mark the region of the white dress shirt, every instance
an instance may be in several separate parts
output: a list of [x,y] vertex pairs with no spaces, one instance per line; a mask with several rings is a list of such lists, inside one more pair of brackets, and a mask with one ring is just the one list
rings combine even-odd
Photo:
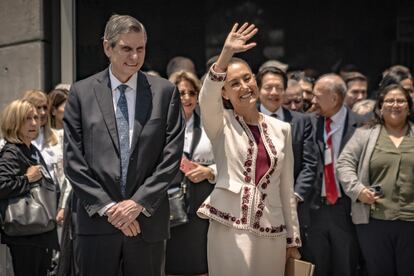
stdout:
[[267,109],[262,105],[264,104],[261,104],[260,107],[260,111],[264,114],[270,116],[272,116],[272,114],[276,114],[277,115],[277,119],[282,120],[280,121],[284,121],[284,117],[283,110],[280,106],[275,112],[272,112]]
[[[131,148],[132,139],[134,128],[135,109],[137,92],[137,73],[133,74],[127,82],[123,83],[118,80],[112,73],[112,68],[110,65],[109,70],[109,74],[112,92],[114,112],[116,115],[117,108],[117,104],[120,96],[120,92],[117,86],[124,84],[129,87],[125,90],[125,95],[127,102],[128,109],[129,135],[129,148]],[[98,211],[99,215],[103,216],[107,210],[115,204],[115,202],[111,202]],[[149,214],[145,214],[145,210],[143,210],[145,216]]]
[[[333,156],[333,160],[334,168],[340,152],[339,152],[343,134],[344,130],[347,113],[347,110],[343,105],[338,112],[331,117],[331,132],[326,134],[326,129],[324,125],[324,136],[325,146],[327,143],[327,141],[330,136],[332,137]],[[341,192],[338,179],[336,175],[336,170],[334,169],[336,183],[338,193],[338,197],[341,197]],[[326,195],[324,178],[323,182],[321,194],[324,198]]]
[[[215,183],[215,177],[217,173],[216,165],[215,164],[213,152],[211,143],[204,130],[201,125],[201,134],[200,139],[193,152],[192,157],[192,161],[193,161],[201,165],[209,167],[212,171],[214,178],[208,181],[213,184]],[[183,152],[190,153],[193,141],[194,123],[194,115],[192,115],[190,119],[186,122],[185,135],[184,145]]]
[[111,70],[111,65],[109,71],[109,75],[111,84],[114,112],[116,115],[117,108],[117,104],[120,96],[120,92],[118,88],[119,85],[124,84],[129,87],[125,90],[126,101],[127,100],[129,123],[129,142],[131,147],[134,124],[135,112],[136,99],[137,91],[137,73],[131,76],[127,82],[123,83],[118,80],[113,74]]

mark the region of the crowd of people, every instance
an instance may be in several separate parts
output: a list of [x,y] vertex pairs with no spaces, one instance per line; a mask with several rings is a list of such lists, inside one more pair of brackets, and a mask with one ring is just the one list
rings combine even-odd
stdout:
[[[145,27],[134,17],[114,14],[107,22],[103,38],[103,49],[111,64],[105,70],[69,86],[59,86],[48,93],[37,90],[27,91],[22,98],[11,102],[3,111],[1,123],[2,142],[0,156],[0,206],[2,223],[9,204],[25,195],[44,178],[51,178],[59,192],[56,196],[55,227],[36,234],[12,235],[0,228],[1,240],[10,250],[15,275],[82,275],[128,276],[133,275],[284,275],[286,262],[289,258],[305,260],[315,265],[314,276],[407,276],[414,270],[414,264],[410,259],[414,241],[414,172],[413,79],[408,67],[395,65],[385,70],[375,93],[369,93],[368,78],[356,69],[316,76],[308,71],[289,71],[288,66],[275,61],[266,61],[255,74],[246,61],[234,56],[255,47],[254,37],[259,30],[252,24],[235,24],[227,36],[220,54],[210,59],[201,82],[191,59],[176,56],[167,66],[169,81],[157,76],[156,72],[143,72],[147,37]],[[185,196],[187,222],[170,228],[169,193],[172,189],[183,189]]]

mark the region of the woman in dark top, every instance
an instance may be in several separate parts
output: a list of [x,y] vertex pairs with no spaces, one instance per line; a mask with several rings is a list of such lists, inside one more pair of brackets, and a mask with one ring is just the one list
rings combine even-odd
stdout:
[[204,275],[208,272],[207,263],[207,233],[209,222],[196,216],[196,211],[201,204],[210,193],[214,187],[216,170],[213,157],[211,144],[201,125],[200,118],[195,110],[197,105],[198,94],[201,86],[200,82],[194,74],[183,71],[171,74],[170,81],[177,85],[184,111],[186,122],[186,126],[184,148],[184,153],[192,162],[193,168],[185,174],[181,172],[177,179],[178,184],[182,180],[188,184],[188,209],[189,223],[171,228],[171,238],[167,241],[166,262],[166,273],[172,275]]
[[[7,142],[2,149],[0,161],[0,205],[3,214],[8,203],[8,199],[21,196],[29,192],[32,184],[38,181],[42,178],[44,173],[48,173],[44,162],[39,151],[30,143],[37,137],[39,129],[39,118],[35,107],[27,101],[23,100],[16,100],[9,104],[5,109],[2,116],[1,129],[3,137]],[[52,249],[59,249],[57,238],[56,229],[42,234],[22,236],[9,236],[1,231],[1,237],[2,243],[7,244],[10,249],[15,276],[43,276],[47,275],[47,270],[50,265]]]

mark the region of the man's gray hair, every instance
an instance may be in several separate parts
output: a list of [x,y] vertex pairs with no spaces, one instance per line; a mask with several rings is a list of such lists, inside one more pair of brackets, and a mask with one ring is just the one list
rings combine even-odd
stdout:
[[323,81],[325,85],[329,85],[330,90],[340,95],[344,98],[347,92],[347,87],[344,81],[339,75],[332,73],[321,75],[315,83]]
[[128,15],[121,15],[115,14],[111,16],[106,25],[103,39],[108,41],[111,47],[115,47],[115,46],[119,39],[119,35],[128,33],[130,32],[143,33],[145,41],[147,40],[147,36],[145,28],[143,24],[133,17]]

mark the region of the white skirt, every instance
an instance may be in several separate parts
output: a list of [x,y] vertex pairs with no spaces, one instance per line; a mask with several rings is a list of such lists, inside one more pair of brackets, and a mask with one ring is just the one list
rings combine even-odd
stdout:
[[229,227],[210,219],[208,234],[207,249],[209,276],[268,276],[272,275],[277,276],[283,276],[284,274],[286,259],[286,237],[268,238],[260,237],[249,232]]

